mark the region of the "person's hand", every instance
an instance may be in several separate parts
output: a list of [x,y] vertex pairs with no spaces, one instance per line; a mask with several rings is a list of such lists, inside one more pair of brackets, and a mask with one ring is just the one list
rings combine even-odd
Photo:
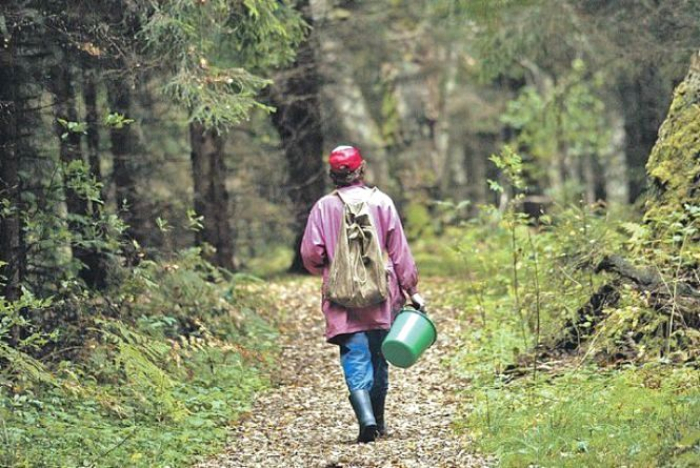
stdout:
[[425,307],[425,301],[422,296],[418,293],[415,293],[410,297],[412,305],[417,309],[422,311]]

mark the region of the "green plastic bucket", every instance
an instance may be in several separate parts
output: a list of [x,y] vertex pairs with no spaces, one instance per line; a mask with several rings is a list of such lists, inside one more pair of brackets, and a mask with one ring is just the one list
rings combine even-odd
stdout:
[[382,352],[387,361],[396,367],[407,368],[413,365],[425,350],[431,346],[437,339],[437,330],[433,323],[424,313],[412,308],[404,308],[397,316],[387,336],[382,344]]

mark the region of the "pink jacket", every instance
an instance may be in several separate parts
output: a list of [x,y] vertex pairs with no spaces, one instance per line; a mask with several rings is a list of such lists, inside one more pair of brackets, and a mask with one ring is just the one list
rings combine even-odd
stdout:
[[[369,204],[378,236],[379,243],[388,254],[389,261],[386,266],[389,276],[389,299],[381,304],[361,309],[348,309],[322,298],[322,308],[326,321],[326,339],[331,342],[337,335],[375,329],[389,329],[396,314],[405,302],[405,297],[402,290],[411,295],[417,292],[418,274],[416,266],[405,236],[401,222],[393,202],[386,194],[377,190],[371,198]],[[343,211],[343,204],[337,195],[329,194],[320,199],[311,210],[301,245],[301,254],[305,266],[312,274],[323,275],[324,285],[327,280],[330,263],[333,259]],[[370,189],[363,184],[360,183],[339,189],[346,201],[353,203],[369,197]]]

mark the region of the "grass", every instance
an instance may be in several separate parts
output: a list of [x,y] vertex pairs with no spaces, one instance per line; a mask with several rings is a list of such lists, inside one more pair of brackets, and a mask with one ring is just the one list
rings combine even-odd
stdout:
[[[143,376],[132,370],[113,382],[103,374],[98,382],[95,372],[73,366],[65,372],[57,371],[57,387],[36,386],[20,391],[0,388],[0,466],[17,468],[32,467],[164,467],[187,466],[222,449],[231,423],[247,410],[255,393],[268,385],[268,369],[277,352],[272,344],[274,331],[250,314],[246,319],[248,339],[238,337],[235,341],[211,343],[198,342],[182,350],[176,363],[164,355],[148,359],[163,373],[161,378],[148,378],[149,369],[142,369]],[[96,353],[92,358],[96,367],[113,367],[114,363]],[[130,366],[141,366],[141,356],[135,356]],[[114,368],[109,371],[121,374],[121,370]]]
[[[510,379],[504,371],[517,362],[525,346],[517,318],[512,310],[510,298],[496,287],[479,297],[466,293],[459,301],[469,322],[460,352],[449,362],[453,370],[471,380],[471,386],[462,393],[463,409],[456,422],[456,429],[471,435],[479,452],[496,456],[502,467],[639,467],[658,466],[691,467],[700,466],[700,369],[668,365],[657,362],[618,369],[602,368],[591,363],[576,367],[579,361],[565,362],[547,373],[526,371],[526,376]],[[532,333],[528,327],[528,342],[532,342]]]
[[572,467],[653,466],[700,467],[700,374],[697,370],[655,366],[604,372],[595,368],[564,372],[552,378],[527,378],[505,385],[482,386],[465,395],[465,403],[471,410],[458,424],[459,428],[472,434],[479,450],[496,455],[503,467],[540,466]]
[[[523,225],[516,228],[517,270],[520,287],[520,302],[514,301],[512,244],[507,228],[489,218],[478,219],[451,233],[448,239],[427,239],[412,245],[422,273],[441,272],[441,265],[448,265],[455,281],[463,281],[462,294],[448,299],[463,311],[463,320],[468,323],[458,352],[449,361],[450,368],[472,383],[461,394],[462,410],[455,420],[455,430],[470,435],[473,442],[468,448],[494,457],[502,467],[700,467],[700,371],[695,367],[670,364],[650,353],[645,359],[623,367],[600,366],[583,355],[549,363],[547,371],[532,372],[530,351],[536,342],[536,324],[541,323],[541,342],[556,338],[565,320],[584,303],[604,278],[593,276],[578,265],[595,264],[595,258],[607,251],[619,251],[619,240],[606,217],[595,218],[577,209],[560,215],[552,227],[536,230]],[[636,320],[644,309],[624,289],[620,309],[606,310],[612,316]],[[615,321],[611,321],[599,338],[595,349],[615,349],[621,339],[614,331]],[[506,372],[514,366],[521,366],[526,374],[514,378]],[[460,258],[444,250],[445,245],[455,246]],[[582,223],[587,223],[584,234],[580,232]]]
[[279,245],[275,246],[271,246],[258,256],[247,260],[244,266],[243,270],[258,277],[268,279],[275,279],[286,274],[292,262],[294,255],[294,250],[286,246]]
[[61,389],[23,394],[19,399],[0,392],[0,466],[15,467],[154,467],[185,466],[220,449],[226,441],[227,427],[242,412],[246,410],[254,392],[265,387],[266,381],[258,371],[244,367],[237,358],[226,365],[219,365],[215,373],[216,381],[197,376],[197,381],[177,383],[172,394],[181,404],[181,415],[162,419],[147,397],[138,398],[133,389],[126,389],[115,386],[86,386],[80,394],[69,398]]
[[80,305],[86,314],[77,331],[68,324],[61,328],[63,339],[78,344],[79,351],[69,360],[49,360],[31,373],[10,355],[0,373],[0,466],[13,468],[46,467],[172,467],[189,466],[223,448],[231,423],[248,410],[255,393],[267,387],[273,366],[279,354],[269,301],[261,291],[252,288],[259,280],[247,285],[248,277],[223,275],[203,262],[195,250],[165,262],[142,262],[140,269],[129,275],[110,296],[111,301],[121,301],[119,319],[95,306],[104,302],[86,302]]

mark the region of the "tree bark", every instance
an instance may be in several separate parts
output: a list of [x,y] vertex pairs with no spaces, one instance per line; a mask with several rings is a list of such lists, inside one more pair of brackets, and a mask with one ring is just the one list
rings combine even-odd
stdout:
[[[56,99],[54,106],[54,111],[56,119],[55,128],[59,141],[60,160],[65,170],[74,162],[84,162],[81,144],[82,135],[78,132],[72,132],[59,123],[59,118],[68,122],[80,122],[76,106],[74,85],[69,65],[63,63],[55,66],[52,71],[49,86]],[[101,289],[106,286],[106,273],[101,254],[97,249],[80,246],[84,234],[83,223],[77,219],[69,220],[68,223],[71,233],[80,242],[72,244],[72,251],[75,258],[82,263],[79,273],[80,278],[90,287]],[[71,186],[68,180],[64,180],[64,190],[66,206],[69,214],[77,218],[92,218],[89,208],[88,200]]]
[[[325,193],[325,170],[323,158],[323,133],[319,98],[320,81],[316,59],[317,37],[311,33],[299,47],[295,63],[277,77],[275,86],[271,91],[272,104],[277,110],[272,115],[272,121],[280,136],[286,157],[290,183],[289,194],[294,207],[295,231],[294,257],[289,271],[295,273],[305,273],[300,252],[301,241],[310,210],[315,202]],[[299,6],[308,24],[313,25],[307,1],[300,1]]]
[[479,132],[473,138],[468,140],[464,143],[465,147],[464,156],[464,165],[466,169],[469,198],[472,202],[471,213],[476,215],[478,206],[486,204],[492,201],[494,197],[490,195],[487,183],[488,178],[494,179],[498,176],[498,172],[493,164],[490,163],[487,158],[498,151],[499,141],[499,136],[493,133]]
[[614,111],[609,111],[609,117],[611,124],[611,137],[609,145],[601,152],[601,162],[603,167],[604,181],[605,197],[608,202],[620,204],[624,204],[628,203],[630,199],[627,163],[625,155],[626,141],[625,122],[623,116]]
[[22,268],[20,264],[22,258],[20,206],[19,154],[17,150],[18,131],[17,118],[19,102],[19,94],[18,89],[20,82],[16,73],[16,53],[15,44],[12,40],[6,47],[0,47],[0,200],[7,202],[7,207],[0,215],[0,263],[0,282],[2,286],[0,293],[7,301],[16,301],[21,295],[20,285]]
[[646,187],[646,175],[645,166],[651,150],[655,143],[658,129],[664,118],[668,92],[656,68],[648,67],[631,82],[622,82],[620,93],[625,122],[626,142],[625,154],[628,171],[629,187],[629,201],[634,202],[644,191]]
[[[689,71],[683,82],[677,87],[667,116],[659,130],[657,140],[652,150],[646,167],[653,191],[652,197],[647,203],[645,217],[653,224],[664,226],[664,221],[678,218],[678,214],[690,211],[685,207],[697,205],[700,194],[700,116],[700,52],[693,55]],[[700,235],[696,232],[689,241],[700,240]],[[687,213],[684,217],[687,223],[690,217]]]
[[[139,201],[137,185],[138,161],[144,152],[141,146],[138,135],[130,125],[125,125],[120,128],[112,127],[110,130],[111,150],[113,157],[113,179],[115,187],[115,195],[118,212],[128,227],[126,232],[128,236],[142,244],[147,237],[145,223],[146,217],[143,213],[143,204]],[[128,117],[132,115],[132,106],[131,91],[125,78],[119,77],[108,84],[108,100],[112,111]]]
[[319,71],[324,84],[321,90],[323,97],[321,110],[324,124],[324,134],[334,140],[332,146],[343,144],[353,145],[359,147],[367,161],[367,180],[386,189],[391,183],[386,145],[379,127],[371,114],[365,97],[355,77],[357,71],[353,69],[351,56],[341,38],[335,33],[333,20],[329,18],[331,3],[327,0],[317,0],[311,3],[315,28],[319,42]]
[[[97,97],[97,88],[93,70],[84,70],[83,75],[83,96],[86,113],[85,118],[87,125],[87,135],[86,135],[88,162],[92,176],[98,181],[102,182],[102,176],[99,149],[100,144],[99,137]],[[104,194],[100,197],[104,200]]]
[[598,179],[597,162],[595,158],[592,154],[587,154],[581,157],[582,170],[584,185],[584,199],[587,204],[592,204],[596,202],[597,198]]
[[217,266],[235,271],[234,262],[233,233],[230,225],[229,208],[229,196],[226,187],[226,170],[224,158],[224,140],[222,136],[217,130],[205,128],[202,124],[193,121],[190,125],[191,154],[194,188],[194,208],[198,215],[203,217],[203,228],[196,234],[196,243],[200,246],[207,244],[215,248],[214,253],[209,253],[205,248],[204,257]]

